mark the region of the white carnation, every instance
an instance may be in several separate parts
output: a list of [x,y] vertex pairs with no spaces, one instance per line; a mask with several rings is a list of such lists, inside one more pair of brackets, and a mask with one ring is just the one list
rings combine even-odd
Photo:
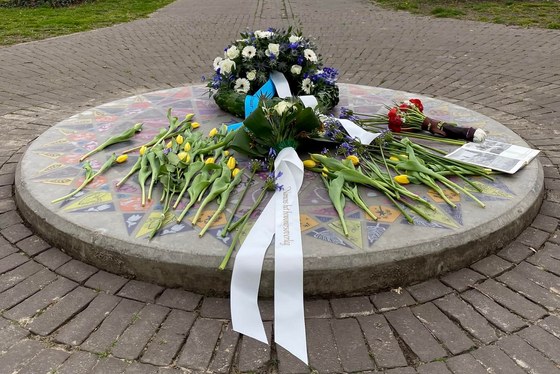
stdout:
[[314,87],[314,83],[308,78],[307,78],[302,81],[302,90],[307,94],[311,94],[311,91]]
[[213,64],[214,70],[218,70],[220,68],[220,64],[223,59],[221,59],[223,58],[218,56],[214,59]]
[[234,45],[227,49],[226,54],[226,56],[230,59],[234,59],[238,57],[240,53],[238,48]]
[[292,65],[290,72],[294,75],[299,75],[301,73],[302,69],[303,68],[299,65]]
[[252,59],[256,54],[256,48],[253,46],[247,46],[243,48],[242,52],[242,56],[248,59]]
[[268,48],[265,52],[265,53],[267,56],[271,56],[272,55],[276,57],[279,55],[280,51],[280,45],[275,43],[270,43],[268,44]]
[[303,38],[301,36],[291,35],[289,38],[289,42],[292,43],[296,43],[302,41]]
[[231,70],[236,68],[234,67],[236,66],[235,62],[229,59],[225,59],[221,61],[220,60],[219,67],[222,74],[222,75],[229,74],[233,71]]
[[281,115],[294,106],[293,105],[293,104],[287,101],[282,101],[275,105],[273,109],[280,115]]
[[250,83],[248,79],[244,78],[237,78],[235,82],[234,90],[239,93],[247,93],[250,89]]
[[256,38],[263,39],[267,39],[273,36],[274,34],[273,32],[269,31],[264,31],[258,30],[254,33]]
[[304,51],[304,55],[305,59],[306,59],[311,62],[315,62],[317,61],[317,57],[314,51],[310,49],[305,49]]
[[250,81],[252,81],[257,78],[256,77],[257,73],[256,70],[252,70],[250,71],[246,74],[247,78]]

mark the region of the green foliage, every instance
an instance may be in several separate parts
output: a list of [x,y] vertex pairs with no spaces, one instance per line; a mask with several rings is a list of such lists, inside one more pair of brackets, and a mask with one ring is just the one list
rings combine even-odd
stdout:
[[65,7],[82,3],[92,1],[90,0],[11,0],[6,3],[6,6],[21,7],[38,7],[42,6],[59,7]]
[[559,29],[558,16],[560,12],[560,1],[546,0],[522,0],[518,1],[506,0],[493,0],[489,1],[483,0],[474,1],[460,0],[374,0],[373,2],[388,8],[407,11],[415,14],[430,15],[440,18],[452,18],[465,19],[526,27],[538,27],[552,29]]

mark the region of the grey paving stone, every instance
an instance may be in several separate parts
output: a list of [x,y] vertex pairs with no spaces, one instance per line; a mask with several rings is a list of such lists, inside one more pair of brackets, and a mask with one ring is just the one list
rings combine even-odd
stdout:
[[476,289],[519,315],[531,321],[535,321],[547,315],[547,312],[540,306],[531,302],[519,294],[514,292],[503,285],[491,279],[490,279],[476,286]]
[[91,373],[94,366],[97,362],[97,356],[88,352],[80,351],[74,351],[70,356],[57,370],[57,374],[87,374]]
[[459,292],[462,292],[470,288],[477,283],[487,278],[486,277],[468,268],[464,268],[457,271],[448,274],[442,277],[441,281],[454,289]]
[[18,374],[26,374],[49,373],[54,373],[58,372],[58,367],[68,358],[70,354],[62,350],[54,349],[45,349],[42,351],[19,371]]
[[531,345],[557,364],[560,364],[560,348],[560,339],[559,339],[538,326],[534,325],[520,331],[517,334]]
[[117,338],[128,326],[133,321],[135,314],[145,305],[142,303],[126,299],[121,301],[104,320],[97,330],[91,334],[81,346],[81,349],[95,353],[102,353],[110,351]]
[[546,289],[557,294],[560,293],[560,277],[548,272],[547,272],[540,268],[530,264],[526,262],[522,262],[524,263],[519,264],[514,271],[519,273]]
[[157,304],[163,305],[171,308],[180,309],[188,311],[193,311],[199,304],[202,296],[191,292],[178,289],[165,289],[165,291],[159,296],[157,300]]
[[15,268],[28,261],[30,259],[29,258],[22,254],[18,253],[14,253],[5,257],[0,260],[0,274],[7,272]]
[[45,348],[43,343],[33,340],[23,340],[12,346],[4,355],[0,356],[0,374],[12,374],[22,368]]
[[306,319],[306,328],[308,351],[309,366],[320,373],[339,373],[343,371],[338,356],[335,341],[329,319]]
[[26,337],[29,333],[28,331],[14,324],[10,324],[9,326],[5,327],[0,330],[0,352],[6,350]]
[[265,321],[273,321],[274,319],[274,303],[272,299],[263,299],[259,298],[258,303],[259,308],[262,320]]
[[50,334],[56,329],[67,321],[88,305],[95,296],[95,291],[82,287],[78,287],[60,299],[57,303],[50,307],[43,313],[37,317],[27,326],[31,332],[44,336]]
[[8,174],[6,174],[0,175],[0,185],[9,185],[11,186],[14,182],[14,174],[12,173]]
[[492,345],[480,348],[471,353],[488,371],[497,374],[522,374],[526,372],[522,369],[503,352],[496,346]]
[[489,277],[494,277],[513,267],[513,264],[495,255],[491,255],[477,262],[471,266],[472,269]]
[[86,282],[84,286],[97,290],[103,291],[107,293],[114,294],[122,288],[128,281],[128,279],[100,270],[89,278]]
[[17,252],[18,250],[18,249],[10,244],[5,244],[0,246],[0,259],[6,258],[5,257]]
[[537,266],[541,267],[554,274],[560,277],[560,246],[550,243],[546,243],[543,250],[542,249],[531,257],[527,258],[527,262]]
[[199,370],[206,370],[210,362],[214,348],[218,340],[223,324],[221,321],[212,319],[198,318],[193,326],[186,342],[177,361],[178,366],[190,369]]
[[[269,345],[256,340],[247,336],[242,336],[240,345],[239,354],[238,367],[241,372],[254,372],[264,367],[271,359],[271,350]],[[271,341],[272,333],[272,322],[264,322],[264,328],[269,342]]]
[[10,210],[12,211],[2,212],[0,215],[0,230],[16,224],[21,223],[23,222],[21,216],[14,210]]
[[205,318],[231,319],[230,302],[229,298],[207,297],[203,299],[202,304],[200,311],[201,316]]
[[325,299],[319,299],[315,300],[304,300],[304,313],[306,318],[331,318],[333,316],[329,301]]
[[480,313],[493,324],[498,327],[503,331],[507,333],[512,333],[528,325],[518,317],[476,290],[464,292],[462,297],[468,302]]
[[[31,296],[42,288],[56,279],[56,275],[48,270],[44,269],[30,276],[26,279],[18,283],[13,287],[5,291],[0,294],[0,309],[8,309]],[[15,280],[21,280],[23,270]],[[10,274],[9,272],[4,275]],[[5,280],[9,282],[9,279]]]
[[402,308],[397,310],[388,312],[385,315],[391,325],[402,339],[418,357],[422,362],[428,362],[448,356],[446,352],[437,341],[433,338],[431,334],[413,314],[409,308]]
[[92,374],[118,374],[123,373],[126,369],[128,365],[125,361],[117,359],[113,357],[108,357],[106,358],[101,358],[93,369]]
[[164,367],[162,368],[160,367],[157,372],[159,374],[182,374],[184,373],[181,369],[177,368],[170,368]]
[[520,272],[514,270],[503,274],[497,279],[505,284],[510,288],[534,302],[544,307],[549,311],[553,311],[560,308],[560,295],[542,287],[536,283],[532,282],[529,278]]
[[17,321],[29,319],[39,312],[40,310],[45,308],[77,287],[76,283],[64,278],[60,278],[46,286],[41,290],[7,311],[4,312],[4,316]]
[[[218,343],[216,351],[208,368],[209,371],[213,373],[229,373],[236,351],[240,335],[235,330],[234,332],[230,322],[223,327],[221,336]],[[277,350],[280,369],[291,361],[282,363],[284,356],[280,353],[282,348],[277,345]],[[286,372],[292,372],[291,370]]]
[[188,333],[196,317],[195,313],[174,309],[169,314],[157,333],[148,345],[146,350],[142,356],[141,361],[149,364],[163,366],[171,364],[174,358],[185,341]]
[[549,233],[553,233],[558,227],[559,221],[558,219],[552,217],[539,214],[535,218],[531,224],[531,226],[535,227],[536,228]]
[[390,368],[402,366],[407,366],[407,361],[388,323],[382,315],[370,315],[372,316],[359,317],[358,321],[360,325],[371,351],[371,353],[378,367],[383,368]]
[[51,248],[34,257],[34,259],[38,262],[52,270],[56,269],[67,262],[71,260],[71,257],[56,248]]
[[537,374],[556,374],[560,373],[560,369],[559,369],[541,353],[534,349],[520,337],[516,335],[510,335],[499,340],[496,344],[498,346],[519,365],[523,367],[532,373]]
[[352,297],[335,299],[331,299],[330,302],[333,311],[336,318],[345,318],[349,317],[358,316],[368,315],[374,313],[374,307],[369,298],[365,296],[359,297]]
[[544,201],[541,207],[540,213],[544,215],[556,218],[560,218],[560,203],[553,202],[549,201]]
[[131,280],[123,286],[117,295],[123,297],[131,299],[145,302],[154,303],[156,298],[164,289],[163,287],[157,285],[135,280]]
[[416,316],[432,333],[453,355],[456,355],[464,352],[474,347],[475,346],[474,342],[469,339],[464,332],[450,320],[432,303],[428,303],[412,308],[412,311]]
[[57,268],[56,271],[57,273],[74,281],[81,284],[82,283],[99,270],[92,266],[77,260],[72,260]]
[[10,211],[16,210],[16,206],[14,200],[12,199],[0,199],[0,212],[3,213]]
[[514,263],[519,263],[534,253],[528,246],[517,241],[514,241],[498,252],[497,255],[507,261]]
[[447,367],[444,362],[431,362],[433,363],[423,364],[425,365],[420,365],[417,369],[418,374],[452,374]]
[[34,256],[50,248],[50,245],[36,235],[31,236],[22,240],[17,243],[17,247],[27,254],[29,256]]
[[452,289],[444,285],[443,283],[436,279],[430,279],[430,280],[408,287],[407,289],[410,293],[418,302],[422,303],[430,301],[436,299],[445,295],[452,292]]
[[3,292],[8,289],[12,287],[25,279],[43,269],[43,267],[37,263],[33,261],[28,261],[16,268],[4,274],[0,275],[0,292]]
[[546,231],[542,231],[533,227],[527,227],[516,239],[516,240],[531,247],[535,249],[539,249],[547,240],[550,234]]
[[556,316],[552,315],[551,315],[538,322],[538,325],[547,331],[555,336],[560,339],[560,318]]
[[406,367],[402,368],[396,368],[385,371],[385,374],[416,374],[417,372],[414,368],[410,367]]
[[338,353],[343,369],[348,372],[371,370],[375,369],[373,362],[369,356],[367,347],[358,322],[353,318],[347,318],[345,319],[333,319],[331,322],[336,344],[338,349]]
[[4,229],[0,230],[0,234],[4,236],[9,242],[14,244],[27,237],[28,237],[34,234],[25,226],[21,223],[17,223],[8,227]]
[[488,344],[498,339],[498,337],[494,329],[487,321],[487,320],[478,313],[468,304],[455,295],[447,295],[447,296],[434,302],[439,308],[451,318],[456,321],[468,332],[483,343]]
[[121,299],[117,297],[103,293],[99,293],[87,307],[70,321],[59,329],[54,337],[57,342],[73,346],[80,345],[94,330],[116,306]]
[[154,366],[137,362],[133,362],[128,366],[124,372],[126,374],[157,374],[158,370],[158,368]]
[[309,374],[310,370],[309,366],[305,365],[304,363],[282,347],[276,344],[276,352],[278,363],[278,373],[305,374]]
[[453,374],[488,374],[488,371],[471,355],[467,353],[467,354],[460,355],[449,358],[446,362],[447,365]]

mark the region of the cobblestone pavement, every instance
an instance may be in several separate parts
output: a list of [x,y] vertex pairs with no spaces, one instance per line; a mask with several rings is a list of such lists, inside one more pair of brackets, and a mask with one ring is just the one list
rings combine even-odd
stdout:
[[[306,35],[316,36],[327,64],[341,68],[342,81],[424,93],[462,105],[497,119],[541,150],[546,179],[546,200],[532,225],[499,252],[461,270],[403,289],[401,293],[390,291],[367,296],[306,301],[306,309],[310,363],[315,372],[359,372],[397,374],[560,373],[560,176],[558,168],[560,161],[560,31],[527,29],[463,21],[426,18],[382,10],[363,0],[265,0],[209,1],[179,0],[146,19],[109,28],[0,49],[0,131],[3,135],[0,163],[0,373],[98,373],[263,372],[302,373],[310,371],[279,347],[268,347],[231,331],[228,299],[207,297],[115,276],[68,257],[63,249],[53,248],[24,226],[13,201],[14,169],[26,145],[47,128],[70,115],[105,102],[143,92],[197,82],[211,71],[211,61],[242,29],[301,25]],[[262,302],[264,319],[271,320],[271,302]]]

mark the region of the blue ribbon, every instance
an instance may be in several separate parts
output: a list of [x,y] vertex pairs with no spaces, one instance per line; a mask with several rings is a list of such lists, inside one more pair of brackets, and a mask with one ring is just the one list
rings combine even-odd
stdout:
[[[246,95],[245,102],[245,119],[258,107],[259,99],[263,95],[269,99],[273,97],[276,93],[274,85],[271,79],[270,79],[253,95]],[[243,122],[238,122],[228,126],[228,131],[232,131],[237,129],[243,125]]]

